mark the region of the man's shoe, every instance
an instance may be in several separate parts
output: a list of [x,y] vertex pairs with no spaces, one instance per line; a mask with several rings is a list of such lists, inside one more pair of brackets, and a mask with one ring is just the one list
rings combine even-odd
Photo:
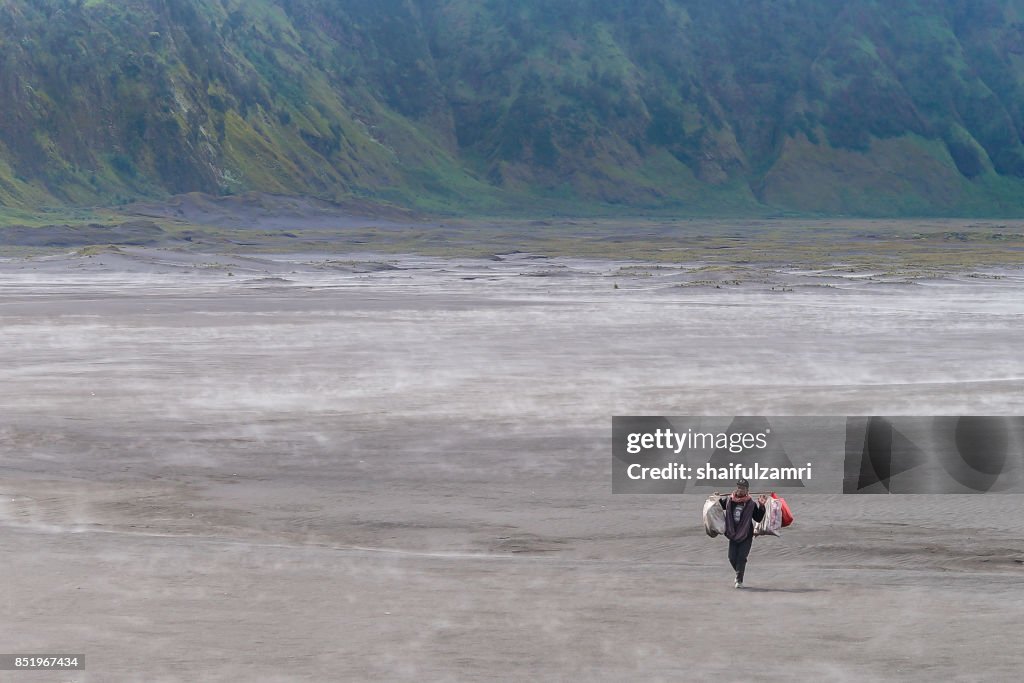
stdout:
[[742,582],[738,580],[736,580],[733,588],[740,589],[744,588],[744,586]]

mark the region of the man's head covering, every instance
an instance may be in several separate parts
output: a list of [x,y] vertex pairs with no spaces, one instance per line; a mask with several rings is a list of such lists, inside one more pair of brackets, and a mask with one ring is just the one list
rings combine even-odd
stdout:
[[736,484],[737,487],[740,487],[749,488],[749,484],[748,480],[744,479],[739,479]]

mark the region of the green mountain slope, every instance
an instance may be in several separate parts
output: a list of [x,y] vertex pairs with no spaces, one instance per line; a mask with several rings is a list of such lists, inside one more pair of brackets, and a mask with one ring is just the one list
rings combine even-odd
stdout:
[[504,211],[616,206],[700,214],[787,211],[878,214],[1024,214],[1024,0],[910,0],[896,4],[866,0],[674,0],[373,0],[4,0],[0,10],[0,207],[106,204],[193,191],[227,195],[251,190],[335,199],[361,197],[436,211]]

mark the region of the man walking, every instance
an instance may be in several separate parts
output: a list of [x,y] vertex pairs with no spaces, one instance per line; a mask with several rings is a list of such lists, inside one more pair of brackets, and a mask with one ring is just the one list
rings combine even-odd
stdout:
[[745,479],[741,479],[737,482],[735,491],[731,494],[720,498],[719,503],[725,511],[726,525],[725,535],[729,540],[729,561],[736,573],[734,588],[743,589],[743,578],[748,555],[752,546],[754,523],[763,520],[766,510],[767,496],[761,495],[755,503],[749,495],[749,482]]

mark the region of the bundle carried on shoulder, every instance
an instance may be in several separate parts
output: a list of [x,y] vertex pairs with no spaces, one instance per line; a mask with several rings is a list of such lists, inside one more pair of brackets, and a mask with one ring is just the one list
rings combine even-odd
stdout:
[[721,534],[724,535],[726,526],[725,511],[720,504],[718,495],[710,495],[704,504],[702,516],[705,529],[708,536],[713,538]]
[[779,531],[782,522],[781,515],[781,505],[778,498],[773,497],[768,499],[765,505],[765,515],[759,522],[755,522],[753,532],[754,536],[769,535],[779,536]]
[[753,532],[755,536],[764,535],[769,535],[780,536],[779,530],[783,527],[789,526],[793,521],[793,516],[786,501],[778,496],[773,492],[766,503],[766,513],[760,522],[755,523]]
[[[780,502],[781,516],[782,521],[780,526],[785,527],[789,526],[794,522],[794,517],[786,501],[782,498],[777,498]],[[771,497],[776,498],[774,492]]]

